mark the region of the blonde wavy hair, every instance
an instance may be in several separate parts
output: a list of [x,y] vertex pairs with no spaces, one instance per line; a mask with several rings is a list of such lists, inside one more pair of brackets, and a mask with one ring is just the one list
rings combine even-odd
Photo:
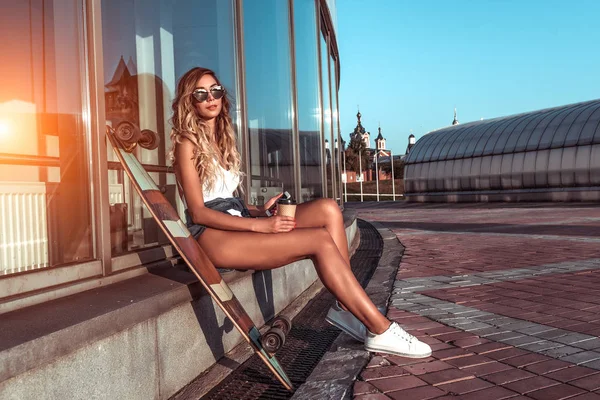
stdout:
[[176,165],[175,152],[176,147],[185,138],[192,142],[195,148],[193,161],[204,188],[212,191],[218,173],[222,173],[218,168],[219,163],[226,169],[239,176],[243,175],[240,170],[241,160],[236,144],[236,139],[229,112],[230,104],[227,94],[222,97],[222,109],[215,121],[215,131],[213,135],[207,123],[199,115],[194,105],[196,101],[192,95],[200,78],[207,74],[211,75],[220,86],[221,84],[213,70],[197,67],[185,73],[178,81],[175,99],[172,104],[173,115],[171,121],[173,127],[170,134],[172,146],[169,155],[172,163]]

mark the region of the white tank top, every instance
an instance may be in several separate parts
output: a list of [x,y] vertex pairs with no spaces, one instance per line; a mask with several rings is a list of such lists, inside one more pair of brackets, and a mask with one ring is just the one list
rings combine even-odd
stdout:
[[206,183],[203,187],[203,197],[205,202],[218,198],[227,198],[232,197],[240,182],[240,176],[223,168],[218,162],[217,164],[217,171],[212,190],[208,189]]

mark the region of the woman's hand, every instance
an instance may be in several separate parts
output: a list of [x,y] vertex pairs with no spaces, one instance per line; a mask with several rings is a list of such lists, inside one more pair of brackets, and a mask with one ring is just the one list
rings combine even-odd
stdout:
[[[284,193],[281,193],[269,199],[262,207],[262,212],[265,212],[273,207],[277,201],[283,194]],[[276,214],[275,211],[274,214]]]
[[257,218],[255,221],[254,231],[262,233],[280,233],[289,232],[295,228],[296,224],[295,219],[291,217],[285,216],[275,216],[267,218]]

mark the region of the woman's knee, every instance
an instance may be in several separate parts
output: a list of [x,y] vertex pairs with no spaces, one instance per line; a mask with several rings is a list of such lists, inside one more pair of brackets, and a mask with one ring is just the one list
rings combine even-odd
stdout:
[[311,234],[311,241],[314,245],[314,255],[334,250],[337,251],[337,248],[335,243],[329,232],[324,228],[315,228],[313,234]]
[[342,219],[341,211],[336,201],[332,199],[319,199],[319,208],[320,212],[324,215],[327,221],[338,220]]

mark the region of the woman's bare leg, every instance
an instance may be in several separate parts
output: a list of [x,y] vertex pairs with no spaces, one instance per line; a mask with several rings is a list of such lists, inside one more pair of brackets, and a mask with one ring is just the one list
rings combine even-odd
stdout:
[[350,264],[347,239],[344,225],[343,216],[336,202],[331,199],[318,199],[297,205],[296,218],[297,228],[325,228],[335,243],[339,251],[343,258],[349,266]]
[[382,333],[389,327],[390,321],[379,312],[356,279],[333,239],[325,228],[312,228],[296,229],[288,233],[270,234],[224,231],[208,228],[199,238],[199,242],[209,258],[216,266],[224,268],[266,270],[273,269],[304,258],[311,258],[318,274],[325,287],[343,304],[373,333]]

